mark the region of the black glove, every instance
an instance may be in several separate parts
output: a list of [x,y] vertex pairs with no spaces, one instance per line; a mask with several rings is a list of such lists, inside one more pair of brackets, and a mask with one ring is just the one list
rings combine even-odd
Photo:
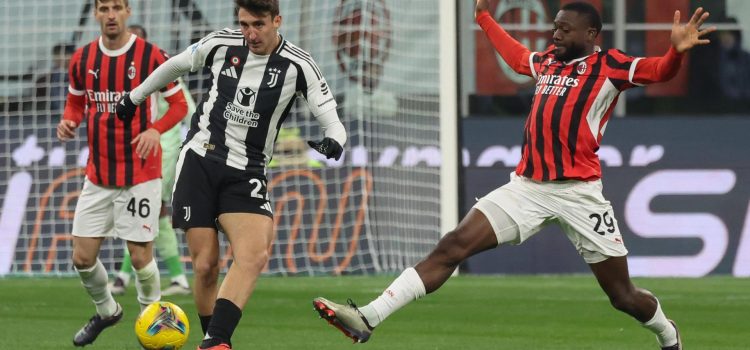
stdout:
[[325,137],[322,141],[308,141],[309,146],[316,150],[318,152],[326,156],[327,160],[333,158],[338,161],[343,152],[342,146],[335,140],[329,137]]
[[122,121],[127,123],[131,121],[134,116],[137,107],[132,101],[129,95],[129,93],[125,93],[118,102],[116,106],[116,116]]

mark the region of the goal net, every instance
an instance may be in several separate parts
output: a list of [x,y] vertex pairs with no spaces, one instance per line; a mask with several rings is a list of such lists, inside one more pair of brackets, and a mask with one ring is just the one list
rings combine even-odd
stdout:
[[[340,116],[350,136],[341,161],[326,160],[306,145],[306,140],[320,139],[321,131],[303,101],[299,101],[286,122],[276,144],[275,156],[269,171],[276,235],[266,273],[287,275],[364,274],[397,271],[414,264],[433,247],[440,235],[439,73],[438,7],[433,0],[281,0],[281,35],[313,55],[338,101]],[[0,5],[3,27],[0,36],[0,165],[0,274],[69,274],[74,271],[71,264],[72,242],[70,234],[76,201],[82,185],[88,151],[84,132],[79,129],[77,139],[63,144],[56,139],[55,127],[61,116],[67,90],[67,62],[72,50],[98,37],[100,28],[94,19],[94,0],[6,0]],[[173,55],[208,33],[225,27],[236,28],[232,1],[189,0],[171,1],[129,0],[132,11],[128,24],[140,24],[147,30],[148,39]],[[107,239],[99,257],[111,273],[119,266],[123,253],[123,241]],[[192,95],[199,101],[206,88],[206,72],[184,76]],[[188,269],[190,265],[184,235],[178,235],[179,248]],[[231,260],[231,253],[222,235],[223,267]]]

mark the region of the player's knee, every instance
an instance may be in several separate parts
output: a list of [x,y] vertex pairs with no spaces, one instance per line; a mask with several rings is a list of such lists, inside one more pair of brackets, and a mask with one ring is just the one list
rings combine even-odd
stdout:
[[153,256],[149,257],[146,257],[145,254],[131,254],[131,262],[133,267],[137,270],[139,270],[143,268],[153,260]]
[[72,257],[72,261],[76,269],[88,269],[96,264],[96,256],[88,256],[74,252]]
[[265,266],[269,260],[269,256],[266,250],[244,255],[240,257],[235,256],[235,259],[233,263],[237,263],[239,267],[245,270],[255,272],[260,272]]
[[627,313],[635,308],[635,303],[636,299],[634,293],[623,292],[619,293],[610,296],[610,302],[613,307],[618,310]]
[[154,257],[152,251],[150,244],[147,249],[130,249],[131,263],[135,269],[139,270],[143,268],[152,261]]
[[447,263],[457,264],[464,260],[468,255],[468,248],[460,239],[456,231],[451,231],[440,240],[433,253],[438,259]]
[[218,262],[211,259],[202,259],[198,260],[193,260],[193,270],[196,277],[202,280],[207,283],[215,282],[218,277],[219,271],[219,266]]

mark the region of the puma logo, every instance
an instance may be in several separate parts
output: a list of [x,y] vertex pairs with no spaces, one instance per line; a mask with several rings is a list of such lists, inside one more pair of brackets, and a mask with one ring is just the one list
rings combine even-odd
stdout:
[[91,69],[90,70],[89,68],[88,73],[94,75],[95,79],[98,79],[98,74],[100,69],[96,69],[96,71],[95,71]]

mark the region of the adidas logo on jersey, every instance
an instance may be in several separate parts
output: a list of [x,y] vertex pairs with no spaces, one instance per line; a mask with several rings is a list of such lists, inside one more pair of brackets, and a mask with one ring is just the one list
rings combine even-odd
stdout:
[[260,206],[260,208],[265,210],[271,213],[273,213],[271,206],[269,202],[267,202]]
[[230,66],[230,67],[226,69],[221,72],[221,75],[223,75],[236,79],[238,78],[236,72],[235,68],[234,66]]

